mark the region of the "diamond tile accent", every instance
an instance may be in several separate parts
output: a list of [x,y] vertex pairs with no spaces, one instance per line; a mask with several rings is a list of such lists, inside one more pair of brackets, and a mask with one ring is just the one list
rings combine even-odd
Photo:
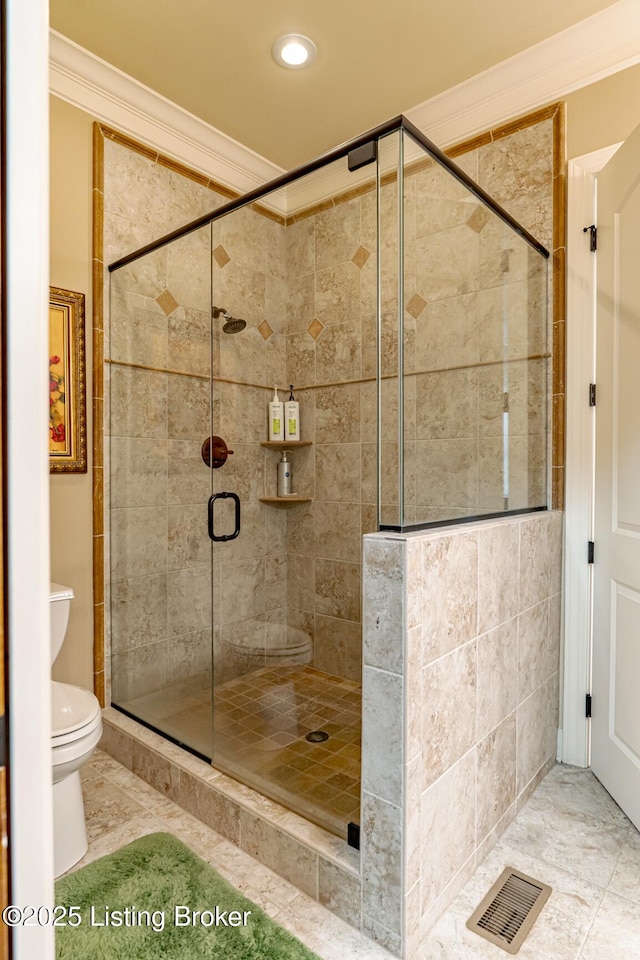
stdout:
[[361,269],[369,258],[371,254],[364,246],[360,245],[355,252],[351,259],[354,264],[360,269]]
[[213,251],[213,256],[217,263],[220,268],[223,268],[231,259],[222,245],[218,245]]
[[406,305],[406,310],[414,319],[418,318],[428,303],[424,298],[415,292]]
[[163,311],[167,316],[173,312],[179,305],[178,303],[168,289],[165,289],[162,294],[156,297],[156,301]]
[[258,329],[265,341],[269,339],[273,333],[273,330],[267,320],[265,319],[258,325]]
[[317,339],[324,328],[323,324],[316,318],[311,323],[307,329],[307,331],[311,337],[315,340]]
[[477,206],[466,222],[469,227],[478,233],[482,231],[490,219],[490,215],[486,209],[482,206]]

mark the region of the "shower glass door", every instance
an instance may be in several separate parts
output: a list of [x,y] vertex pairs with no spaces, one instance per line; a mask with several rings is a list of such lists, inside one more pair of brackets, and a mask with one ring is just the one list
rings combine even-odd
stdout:
[[[213,717],[213,765],[345,839],[360,817],[361,653],[361,535],[376,528],[376,202],[375,163],[353,175],[344,156],[253,204],[233,210],[212,222],[213,370],[212,392],[213,432],[232,450],[224,464],[213,470],[213,493],[235,494],[240,500],[240,534],[212,541],[214,614]],[[277,385],[280,400],[287,400],[291,383],[300,406],[301,442],[268,442],[268,406]],[[237,530],[235,500],[230,496],[214,501],[216,536],[231,536]],[[284,450],[290,451],[294,497],[277,497],[277,469]],[[355,189],[355,194],[335,202],[326,199]]]
[[212,492],[212,473],[201,454],[204,439],[211,436],[211,379],[210,226],[206,225],[111,272],[109,332],[106,370],[109,410],[105,448],[108,456],[110,597],[107,628],[111,639],[111,684],[113,705],[203,756],[211,757],[212,552],[207,530],[207,504]]

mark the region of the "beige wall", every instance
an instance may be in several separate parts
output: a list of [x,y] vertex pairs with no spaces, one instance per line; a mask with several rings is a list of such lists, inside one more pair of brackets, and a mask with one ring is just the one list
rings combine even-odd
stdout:
[[65,643],[53,669],[53,678],[93,689],[92,561],[91,392],[92,319],[91,270],[92,117],[56,98],[51,97],[51,132],[50,285],[85,293],[85,325],[87,372],[88,472],[84,474],[53,475],[50,484],[51,510],[51,576],[54,581],[73,587],[75,594]]
[[574,158],[624,140],[640,122],[640,65],[636,65],[577,91],[567,97],[567,150],[569,159]]

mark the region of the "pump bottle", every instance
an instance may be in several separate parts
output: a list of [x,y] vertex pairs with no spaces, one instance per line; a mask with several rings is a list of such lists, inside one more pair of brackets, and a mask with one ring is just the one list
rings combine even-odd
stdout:
[[285,404],[285,440],[290,441],[298,441],[301,439],[300,434],[300,427],[299,404],[294,398],[293,393],[293,384],[291,383],[289,400]]
[[269,441],[284,441],[285,437],[284,432],[284,416],[283,403],[278,399],[277,387],[274,387],[274,397],[269,406]]

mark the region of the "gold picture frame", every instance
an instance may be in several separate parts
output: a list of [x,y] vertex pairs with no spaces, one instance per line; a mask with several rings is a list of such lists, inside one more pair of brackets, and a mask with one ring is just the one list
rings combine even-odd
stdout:
[[50,286],[49,313],[49,375],[50,397],[49,441],[50,473],[87,473],[85,346],[85,298],[84,294]]

